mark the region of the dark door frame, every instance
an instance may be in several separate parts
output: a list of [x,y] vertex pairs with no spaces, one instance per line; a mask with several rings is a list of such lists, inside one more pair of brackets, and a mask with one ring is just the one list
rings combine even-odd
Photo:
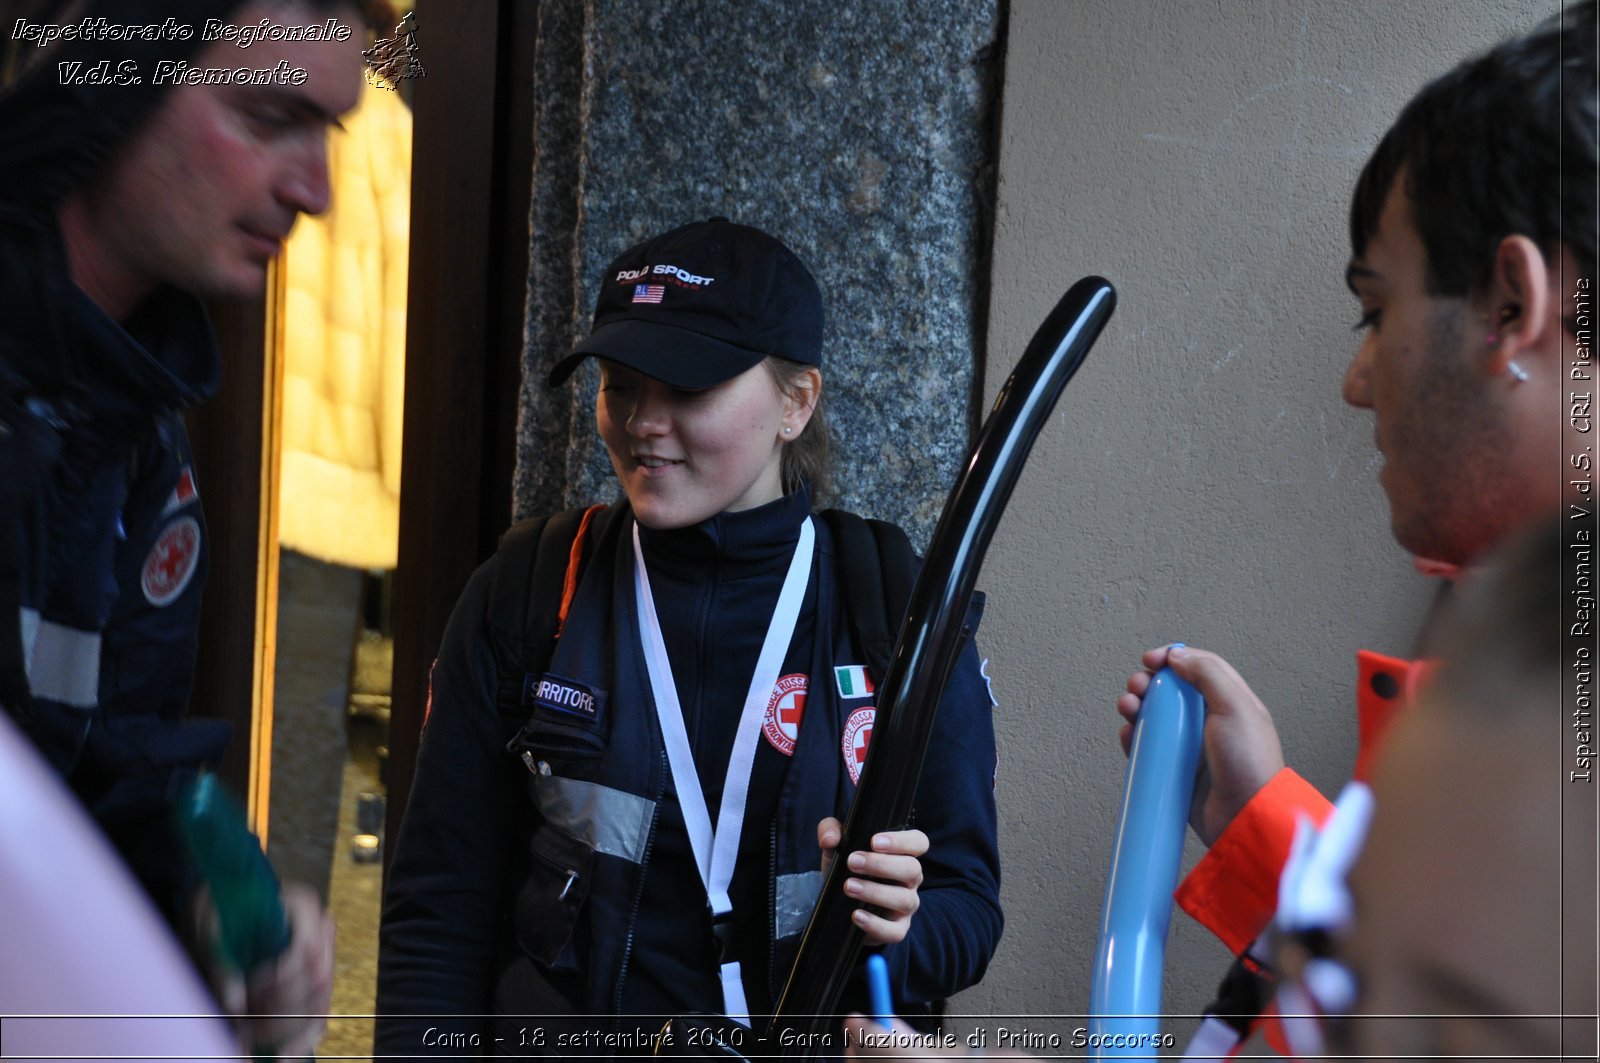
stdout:
[[[418,14],[418,54],[426,75],[414,81],[411,240],[399,554],[391,604],[395,651],[388,771],[388,834],[394,836],[408,796],[427,697],[428,673],[453,604],[474,568],[491,553],[510,516],[529,242],[528,223],[533,154],[533,63],[538,5],[512,0],[423,7]],[[266,438],[276,391],[262,367],[269,331],[265,298],[214,310],[226,371],[223,392],[190,419],[211,534],[211,565],[193,704],[196,712],[233,721],[234,738],[223,766],[224,778],[246,794],[271,733],[259,706],[270,701],[276,563],[271,441]]]
[[406,392],[398,568],[393,593],[395,656],[387,781],[387,837],[395,838],[410,788],[428,693],[428,674],[454,602],[472,572],[492,551],[510,521],[529,250],[529,202],[533,165],[533,64],[538,8],[533,2],[501,1],[447,6],[419,27],[419,50],[428,75],[416,82]]
[[[275,484],[270,482],[276,441],[267,435],[275,422],[279,368],[270,359],[268,308],[278,304],[264,296],[210,307],[224,365],[222,388],[212,400],[189,414],[188,423],[207,527],[210,570],[203,597],[199,650],[190,707],[195,714],[226,719],[234,731],[218,772],[247,801],[253,824],[259,831],[266,806],[267,772],[257,770],[256,749],[270,749],[271,680],[275,638],[276,558]],[[271,270],[268,283],[278,283],[278,270]]]

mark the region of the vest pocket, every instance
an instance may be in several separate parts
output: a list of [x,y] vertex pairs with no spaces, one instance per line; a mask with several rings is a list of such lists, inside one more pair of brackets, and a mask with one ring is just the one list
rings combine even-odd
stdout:
[[531,858],[528,879],[519,892],[516,904],[516,933],[519,946],[531,958],[550,969],[576,970],[577,958],[573,932],[591,887],[594,852],[589,846],[547,822],[536,829],[530,842]]
[[577,721],[537,710],[507,745],[509,752],[525,761],[547,762],[561,774],[574,777],[585,777],[597,765],[607,745],[598,725]]

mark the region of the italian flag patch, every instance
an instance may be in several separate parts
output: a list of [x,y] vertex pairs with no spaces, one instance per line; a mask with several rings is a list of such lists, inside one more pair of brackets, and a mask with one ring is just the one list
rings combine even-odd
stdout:
[[836,666],[834,670],[840,697],[847,699],[859,698],[871,696],[875,691],[875,687],[864,665]]

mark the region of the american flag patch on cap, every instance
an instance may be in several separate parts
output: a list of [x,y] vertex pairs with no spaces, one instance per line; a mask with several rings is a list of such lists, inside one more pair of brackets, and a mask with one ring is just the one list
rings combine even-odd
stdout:
[[658,304],[662,302],[665,289],[665,285],[652,285],[640,284],[635,286],[632,303]]

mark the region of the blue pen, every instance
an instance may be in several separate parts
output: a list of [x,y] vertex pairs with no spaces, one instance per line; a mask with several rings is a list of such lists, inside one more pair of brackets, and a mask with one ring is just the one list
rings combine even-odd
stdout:
[[866,970],[871,1002],[875,1020],[879,1025],[889,1026],[894,1016],[886,962],[881,954],[873,953],[867,957]]

